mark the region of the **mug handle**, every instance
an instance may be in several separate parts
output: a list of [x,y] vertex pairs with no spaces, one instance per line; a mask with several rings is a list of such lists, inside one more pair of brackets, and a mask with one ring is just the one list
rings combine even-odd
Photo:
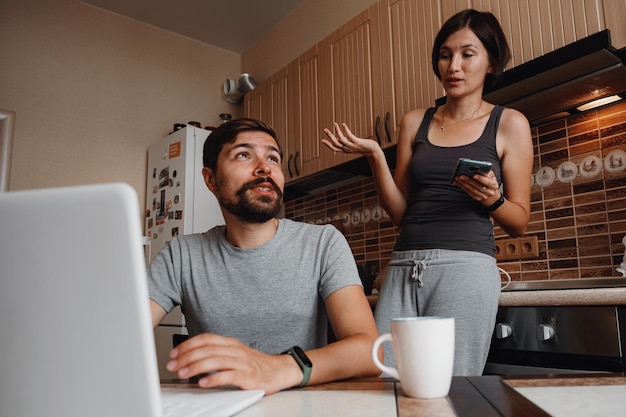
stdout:
[[392,337],[391,333],[387,333],[377,338],[372,347],[371,353],[374,364],[382,371],[388,374],[394,378],[400,381],[400,377],[397,369],[387,366],[380,362],[378,355],[378,350],[381,344],[385,342],[392,342]]

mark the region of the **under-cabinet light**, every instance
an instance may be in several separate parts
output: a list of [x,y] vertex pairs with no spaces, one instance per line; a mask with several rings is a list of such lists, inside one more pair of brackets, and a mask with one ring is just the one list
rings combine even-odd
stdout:
[[577,107],[577,110],[581,111],[585,111],[611,103],[621,100],[621,96],[617,95],[601,98]]

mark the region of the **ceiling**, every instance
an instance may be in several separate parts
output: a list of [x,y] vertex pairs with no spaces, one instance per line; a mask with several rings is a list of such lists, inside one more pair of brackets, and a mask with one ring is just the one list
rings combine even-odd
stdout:
[[239,54],[243,53],[260,39],[301,4],[305,0],[184,0],[180,1],[164,0],[82,0],[82,2],[141,22]]

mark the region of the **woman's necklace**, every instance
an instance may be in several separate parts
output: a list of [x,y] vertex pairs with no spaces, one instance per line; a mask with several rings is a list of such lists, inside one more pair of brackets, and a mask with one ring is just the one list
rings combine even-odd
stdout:
[[446,126],[449,126],[464,122],[473,118],[476,114],[482,105],[482,100],[478,108],[468,117],[464,119],[454,122],[450,123],[446,125],[445,122],[445,114],[442,113],[442,123],[438,130],[443,132],[444,131]]

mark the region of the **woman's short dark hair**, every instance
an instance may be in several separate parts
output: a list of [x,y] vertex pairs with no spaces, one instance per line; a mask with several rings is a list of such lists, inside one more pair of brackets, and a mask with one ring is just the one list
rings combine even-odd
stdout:
[[273,129],[261,121],[250,118],[239,118],[223,124],[213,130],[205,141],[203,148],[203,166],[209,168],[215,172],[217,168],[217,162],[220,152],[227,143],[233,143],[238,135],[243,132],[250,131],[260,131],[268,134],[275,140],[282,155],[282,150],[278,141],[277,136]]
[[499,80],[503,73],[506,66],[511,58],[511,54],[506,37],[496,17],[491,12],[482,12],[472,9],[466,9],[454,15],[445,22],[438,33],[435,39],[432,52],[432,65],[436,76],[441,80],[441,75],[438,68],[438,64],[440,53],[440,48],[449,36],[461,29],[468,27],[478,38],[482,43],[488,52],[490,64],[493,72],[487,75],[485,83],[492,84]]

